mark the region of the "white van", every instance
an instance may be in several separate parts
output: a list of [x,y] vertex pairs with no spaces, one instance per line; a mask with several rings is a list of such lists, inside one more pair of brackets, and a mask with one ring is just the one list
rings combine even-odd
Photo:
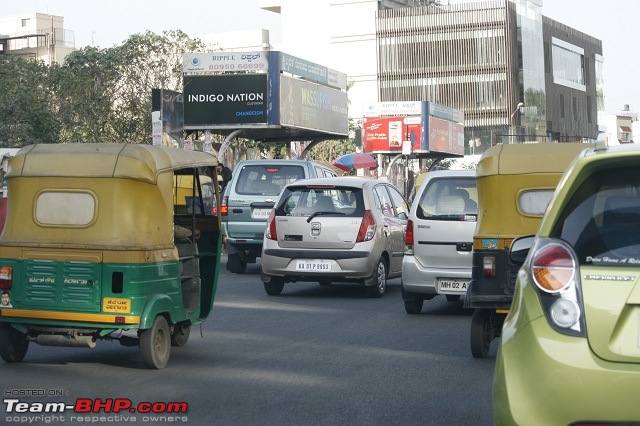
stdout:
[[440,294],[446,295],[447,300],[456,301],[466,294],[468,284],[471,279],[473,237],[476,227],[478,208],[475,170],[438,170],[429,172],[425,180],[418,190],[411,206],[405,239],[406,248],[402,266],[402,295],[406,312],[410,314],[417,314],[421,312],[424,299],[429,300]]

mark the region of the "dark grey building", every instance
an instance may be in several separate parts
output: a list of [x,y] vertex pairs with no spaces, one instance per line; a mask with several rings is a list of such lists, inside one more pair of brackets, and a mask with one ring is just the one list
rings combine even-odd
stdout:
[[407,7],[398,7],[398,2],[381,2],[376,18],[376,35],[378,58],[379,99],[384,102],[425,100],[439,103],[465,112],[465,153],[480,153],[496,142],[521,142],[555,140],[564,141],[596,138],[598,134],[597,111],[604,108],[601,73],[602,65],[602,41],[542,16],[540,0],[495,0],[442,5],[446,2],[419,2],[406,0]]

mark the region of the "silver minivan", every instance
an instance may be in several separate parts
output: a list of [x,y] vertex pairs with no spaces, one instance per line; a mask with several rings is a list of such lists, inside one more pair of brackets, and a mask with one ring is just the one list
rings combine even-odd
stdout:
[[312,177],[335,177],[338,173],[328,167],[311,161],[288,159],[264,159],[262,160],[247,160],[239,162],[233,171],[232,178],[227,185],[222,201],[222,228],[225,244],[225,250],[228,256],[227,263],[227,270],[233,273],[244,273],[247,263],[254,263],[261,253],[267,218],[284,186],[294,181]]
[[456,301],[466,294],[468,284],[471,279],[473,237],[475,231],[478,209],[475,170],[438,170],[429,172],[426,179],[420,187],[411,206],[405,239],[405,254],[402,265],[402,295],[406,312],[410,314],[417,314],[421,312],[424,299],[429,300],[440,294],[446,295],[447,300]]

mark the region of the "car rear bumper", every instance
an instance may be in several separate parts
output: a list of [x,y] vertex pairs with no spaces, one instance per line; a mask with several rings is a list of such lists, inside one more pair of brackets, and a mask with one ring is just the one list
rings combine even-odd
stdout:
[[[370,278],[377,263],[378,257],[372,256],[370,252],[353,250],[308,250],[264,248],[262,255],[262,274],[268,276],[289,277],[293,280],[305,280],[316,281],[323,278],[336,280],[340,278],[348,280]],[[330,269],[323,271],[302,271],[297,269],[298,261],[311,261],[314,260],[322,260],[330,263]]]
[[405,292],[434,295],[441,294],[455,294],[466,295],[466,288],[455,291],[446,290],[439,291],[437,284],[437,279],[445,279],[466,280],[467,284],[471,279],[471,267],[467,268],[425,268],[417,262],[414,256],[409,256],[405,255],[403,259],[402,268],[402,285]]
[[608,362],[596,357],[590,349],[587,339],[562,335],[552,330],[543,316],[532,321],[524,327],[520,324],[518,329],[504,325],[493,382],[493,408],[495,424],[527,424],[566,425],[578,421],[627,422],[640,420],[640,407],[637,403],[637,396],[640,392],[640,364]]

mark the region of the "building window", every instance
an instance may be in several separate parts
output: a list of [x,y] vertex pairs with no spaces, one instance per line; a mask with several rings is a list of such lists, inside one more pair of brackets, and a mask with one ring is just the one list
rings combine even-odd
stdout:
[[573,119],[578,121],[577,100],[574,96],[572,99],[572,103]]
[[25,28],[26,26],[27,28],[28,19],[22,19],[21,22],[21,27]]
[[553,77],[554,83],[582,91],[586,91],[585,80],[585,71],[584,50],[561,40],[552,38],[552,55]]
[[565,118],[564,98],[564,95],[562,94],[560,94],[560,116],[561,118]]

